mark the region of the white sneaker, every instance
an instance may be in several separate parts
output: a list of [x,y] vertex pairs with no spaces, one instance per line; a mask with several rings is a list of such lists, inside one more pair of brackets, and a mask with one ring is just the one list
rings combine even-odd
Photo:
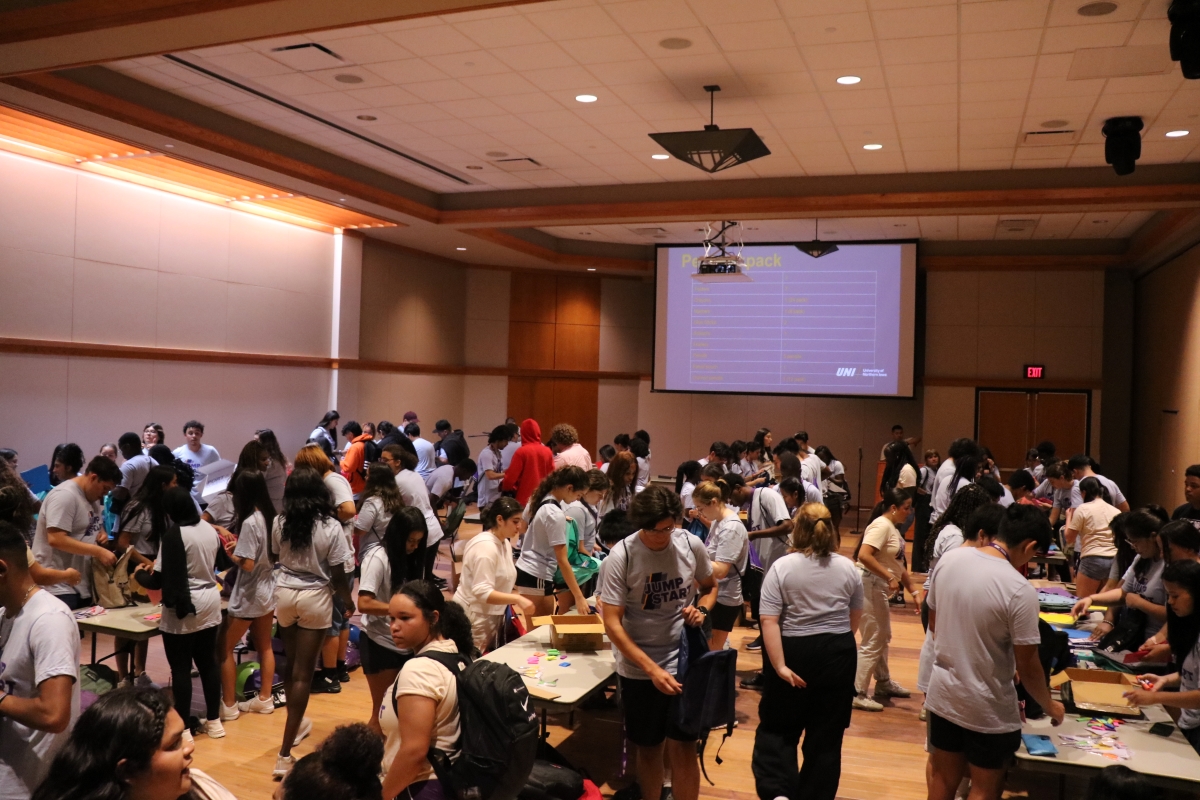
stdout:
[[256,695],[251,700],[238,702],[237,707],[240,712],[245,713],[271,714],[275,709],[273,701],[269,699],[263,700],[260,696]]
[[238,719],[240,713],[238,704],[230,705],[225,705],[222,699],[220,709],[220,721],[232,721]]
[[138,688],[161,688],[153,682],[146,672],[141,672],[134,680],[134,685]]
[[858,695],[853,700],[852,707],[856,709],[875,712],[881,712],[884,708],[882,704],[864,695]]
[[312,721],[308,718],[304,717],[293,742],[293,746],[300,744],[300,742],[311,734],[313,727]]
[[892,680],[881,682],[877,682],[874,694],[875,697],[884,697],[907,698],[911,696],[911,691]]
[[284,779],[294,764],[294,758],[290,756],[284,756],[278,755],[273,772],[273,778],[278,779]]
[[204,732],[211,738],[216,739],[225,737],[226,733],[224,728],[220,720],[207,720],[204,724]]

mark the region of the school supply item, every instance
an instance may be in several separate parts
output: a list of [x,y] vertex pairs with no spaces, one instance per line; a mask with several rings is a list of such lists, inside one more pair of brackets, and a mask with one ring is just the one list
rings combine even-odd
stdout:
[[1057,756],[1058,751],[1049,736],[1036,734],[1022,734],[1022,739],[1027,751],[1031,756],[1052,757]]
[[107,610],[102,606],[97,605],[90,607],[79,609],[74,612],[74,617],[78,620],[87,619],[105,614]]
[[[459,757],[452,762],[448,754],[431,745],[427,756],[448,795],[459,800],[515,800],[529,779],[537,753],[539,726],[526,686],[520,675],[505,664],[484,660],[470,661],[458,653],[426,652],[417,657],[430,658],[449,670],[456,679],[461,731],[458,743]],[[396,685],[392,685],[392,705],[396,708]]]

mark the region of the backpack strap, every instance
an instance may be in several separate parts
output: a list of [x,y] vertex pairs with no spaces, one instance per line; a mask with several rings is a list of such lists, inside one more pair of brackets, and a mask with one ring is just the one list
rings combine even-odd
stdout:
[[[469,665],[470,660],[461,654],[437,651],[420,654],[416,657],[430,658],[445,667],[457,681],[461,675],[460,665]],[[393,712],[398,714],[397,709],[397,681],[393,681],[390,693]]]

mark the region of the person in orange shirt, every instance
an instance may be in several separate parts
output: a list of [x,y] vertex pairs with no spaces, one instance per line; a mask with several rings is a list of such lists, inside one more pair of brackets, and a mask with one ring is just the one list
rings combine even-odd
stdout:
[[371,434],[364,434],[360,425],[355,421],[351,420],[344,425],[341,432],[349,443],[340,464],[342,474],[349,481],[352,493],[357,497],[365,489],[365,442],[372,440]]

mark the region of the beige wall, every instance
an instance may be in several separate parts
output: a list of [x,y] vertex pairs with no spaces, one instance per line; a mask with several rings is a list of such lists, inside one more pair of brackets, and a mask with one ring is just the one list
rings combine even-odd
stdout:
[[[55,165],[0,152],[0,337],[272,354],[329,356],[331,336],[334,236]],[[297,450],[325,409],[331,384],[329,370],[146,361],[0,355],[0,446],[18,448],[26,468],[46,462],[56,444],[73,440],[91,457],[101,444],[155,420],[165,426],[169,445],[182,444],[182,423],[195,416],[207,424],[206,440],[232,459],[259,426],[275,428],[285,449]]]
[[1132,446],[1132,501],[1137,504],[1155,502],[1170,509],[1183,502],[1182,486],[1184,468],[1200,461],[1200,248],[1194,248],[1135,283],[1135,330]]

